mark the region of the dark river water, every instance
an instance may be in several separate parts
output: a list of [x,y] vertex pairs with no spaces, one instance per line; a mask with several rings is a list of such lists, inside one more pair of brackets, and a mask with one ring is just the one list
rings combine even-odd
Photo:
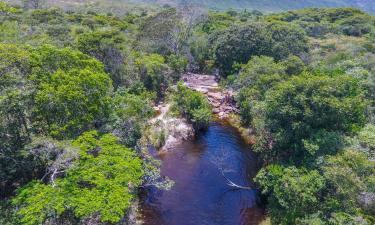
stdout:
[[[257,171],[257,160],[250,148],[242,139],[237,131],[233,127],[220,123],[211,123],[207,131],[199,135],[195,141],[183,143],[175,149],[160,156],[162,163],[161,174],[170,177],[175,183],[171,190],[166,191],[156,190],[149,190],[141,197],[141,215],[145,225],[251,225],[259,224],[263,217],[264,212],[259,199],[260,195],[252,180]],[[232,189],[218,168],[225,169],[227,178],[239,185],[255,188],[247,190]]]

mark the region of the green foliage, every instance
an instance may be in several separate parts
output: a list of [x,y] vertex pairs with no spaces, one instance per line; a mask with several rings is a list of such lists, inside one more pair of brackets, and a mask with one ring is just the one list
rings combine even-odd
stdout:
[[331,189],[330,193],[340,205],[339,209],[348,213],[353,213],[357,212],[359,208],[366,211],[371,214],[374,213],[372,206],[374,206],[375,202],[369,199],[366,200],[366,194],[375,192],[375,164],[373,161],[369,161],[363,153],[351,150],[347,150],[342,153],[328,158],[323,167],[323,173],[327,180]]
[[115,95],[113,100],[113,104],[114,116],[113,120],[110,124],[110,130],[112,130],[112,133],[119,137],[120,142],[129,147],[134,147],[142,136],[145,125],[150,118],[154,115],[154,111],[151,106],[152,94],[145,92],[141,94],[135,94],[131,93],[127,90],[118,90]]
[[43,47],[36,48],[31,51],[32,55],[32,59],[33,69],[31,78],[38,86],[39,82],[46,81],[50,79],[52,74],[60,70],[64,72],[68,72],[74,69],[89,69],[95,71],[103,71],[103,64],[89,56],[77,51],[70,48],[63,48],[61,49],[48,45],[41,46]]
[[[0,44],[0,71],[1,75],[0,80],[0,111],[2,116],[0,116],[0,128],[1,132],[0,139],[1,141],[0,148],[5,149],[22,145],[28,138],[28,125],[26,121],[27,120],[28,100],[29,93],[21,90],[19,87],[26,88],[26,76],[30,71],[30,57],[29,53],[12,45],[4,44]],[[15,138],[8,138],[13,137]]]
[[202,31],[208,34],[210,34],[219,30],[222,30],[228,28],[236,22],[236,18],[231,15],[228,13],[220,12],[216,12],[214,11],[209,13],[208,18],[200,24],[201,28]]
[[105,67],[105,71],[110,74],[113,81],[115,87],[126,84],[126,77],[124,77],[125,69],[124,64],[126,49],[126,44],[125,46],[126,39],[120,32],[116,31],[110,31],[106,30],[104,31],[100,31],[90,32],[84,33],[78,36],[77,41],[77,48],[82,52],[92,56],[104,63]]
[[298,75],[302,73],[304,71],[305,67],[305,63],[298,57],[294,55],[290,55],[287,59],[283,61],[283,65],[286,69],[286,73],[289,75]]
[[0,201],[0,223],[4,225],[10,225],[19,224],[19,220],[15,214],[15,213],[10,201],[5,200],[1,200],[3,201]]
[[262,187],[264,193],[271,194],[269,200],[271,207],[269,214],[272,216],[272,222],[276,224],[294,224],[296,219],[314,211],[318,209],[319,201],[317,197],[319,192],[322,191],[325,186],[325,179],[316,170],[308,171],[304,169],[298,169],[295,167],[290,167],[284,168],[278,165],[273,165],[261,170],[257,175],[256,180]]
[[271,45],[271,56],[277,60],[287,59],[290,55],[300,55],[304,53],[308,52],[309,48],[307,38],[305,32],[297,26],[292,25],[294,24],[278,23],[272,23],[268,25],[267,29],[270,33],[272,42]]
[[337,155],[328,157],[322,168],[322,174],[316,170],[299,169],[295,167],[285,167],[278,165],[270,165],[262,169],[257,175],[256,180],[261,186],[264,193],[268,195],[269,207],[268,212],[272,219],[272,224],[371,224],[374,219],[371,215],[373,212],[374,201],[370,199],[373,194],[374,182],[374,175],[375,163],[367,160],[363,154],[352,150],[347,150]]
[[[0,1],[0,180],[1,196],[11,200],[0,202],[0,224],[79,224],[89,220],[112,224],[117,223],[124,215],[143,180],[149,185],[162,186],[156,163],[141,152],[142,162],[135,152],[122,146],[138,148],[148,120],[154,115],[153,101],[162,99],[169,85],[178,80],[186,68],[213,73],[219,68],[222,75],[229,78],[221,82],[235,90],[243,124],[252,128],[256,138],[255,149],[267,165],[259,173],[256,179],[268,199],[267,212],[274,224],[374,224],[374,147],[374,128],[372,124],[361,127],[374,119],[375,73],[374,17],[356,9],[346,8],[309,9],[264,15],[257,11],[211,11],[207,14],[197,9],[167,7],[150,12],[143,9],[125,12],[118,2],[108,1],[73,9],[40,9],[41,1],[36,0],[24,5],[32,10],[11,7]],[[205,97],[179,83],[173,95],[174,108],[198,129],[207,127],[211,117],[211,110]],[[267,8],[279,8],[311,6],[320,2],[280,0],[282,1],[250,1],[252,8],[267,4]],[[164,142],[165,132],[154,132],[157,139]],[[110,13],[99,7],[115,4]],[[96,132],[84,132],[93,129],[112,134],[100,135]],[[339,5],[350,0],[338,0],[328,4]],[[214,3],[221,8],[232,1]],[[15,188],[19,188],[16,197],[12,198]],[[70,140],[81,136],[72,144]]]
[[[328,140],[324,140],[324,138],[336,136],[335,132],[340,132],[349,133],[357,131],[364,124],[365,120],[364,112],[368,103],[364,98],[357,80],[347,76],[342,76],[332,77],[324,76],[302,75],[304,76],[294,77],[287,81],[281,83],[266,94],[265,101],[265,121],[267,129],[270,132],[271,138],[274,143],[268,151],[273,152],[278,155],[287,153],[288,157],[296,157],[300,159],[312,155],[333,152],[336,147],[331,146],[329,150],[323,147]],[[262,152],[262,145],[257,146],[258,151]]]
[[156,92],[160,97],[166,88],[170,80],[171,76],[170,68],[165,62],[164,57],[158,54],[151,54],[147,55],[144,55],[137,58],[135,62],[140,75],[140,79],[148,90]]
[[79,148],[79,153],[80,157],[75,166],[68,170],[65,177],[56,179],[52,184],[45,184],[38,182],[33,182],[19,190],[17,197],[12,201],[19,209],[17,212],[23,224],[40,224],[47,220],[52,221],[68,211],[72,211],[77,218],[88,218],[97,214],[99,215],[102,222],[107,222],[114,223],[119,222],[124,215],[134,197],[134,190],[130,187],[135,187],[141,184],[142,170],[142,162],[135,154],[132,150],[125,148],[117,143],[118,140],[113,135],[107,134],[100,137],[96,131],[85,133],[72,143]]
[[246,64],[242,66],[242,68],[237,78],[234,83],[234,87],[238,88],[239,92],[236,99],[240,107],[240,114],[243,122],[247,124],[251,123],[253,111],[259,101],[263,100],[265,92],[273,86],[283,80],[287,77],[285,72],[286,68],[280,63],[276,63],[272,58],[264,56],[259,57],[255,56]]
[[320,37],[325,35],[330,32],[333,33],[339,33],[351,36],[362,36],[367,34],[373,31],[373,26],[374,18],[371,16],[357,9],[349,8],[335,8],[331,9],[327,8],[322,8],[320,9],[306,9],[295,11],[291,11],[283,13],[278,14],[274,14],[267,17],[267,20],[272,21],[279,21],[292,22],[299,25],[306,30],[309,35],[315,37]]
[[19,12],[20,11],[15,8],[10,6],[4,2],[0,2],[0,16],[4,16],[5,15]]
[[[73,137],[77,135],[81,132],[87,129],[90,124],[96,123],[100,124],[108,114],[110,101],[108,94],[110,90],[110,81],[105,73],[99,73],[88,70],[73,70],[66,73],[59,71],[52,75],[51,80],[46,83],[42,82],[35,96],[35,105],[34,112],[39,120],[45,123],[49,133],[53,136],[58,137]],[[89,97],[90,102],[86,101]]]
[[185,72],[189,62],[188,62],[187,58],[181,55],[176,55],[172,54],[167,57],[167,62],[170,68],[173,70],[175,79],[178,79],[183,72]]
[[271,87],[278,83],[286,77],[286,69],[283,64],[275,62],[273,58],[262,56],[259,57],[255,56],[246,64],[242,66],[241,71],[238,76],[235,86],[239,88],[251,88],[256,90],[260,92],[259,95],[263,96],[266,91]]
[[198,129],[203,129],[207,127],[210,121],[211,117],[211,109],[207,100],[202,94],[196,91],[191,90],[182,83],[180,81],[177,85],[177,89],[173,96],[174,102],[174,107],[184,116],[188,119],[193,122],[194,126]]
[[51,185],[47,185],[37,182],[32,182],[21,189],[17,197],[13,201],[14,204],[24,205],[18,210],[18,214],[22,216],[21,220],[20,218],[21,223],[29,225],[41,224],[50,217],[54,218],[61,214],[65,211],[64,205],[65,201],[64,196],[54,189]]
[[305,34],[300,28],[283,23],[261,23],[251,23],[245,26],[235,26],[228,29],[211,37],[214,50],[214,56],[216,63],[221,70],[226,75],[236,71],[234,67],[234,63],[247,63],[251,57],[263,55],[270,56],[278,60],[286,59],[291,55],[297,55],[302,54],[308,51],[307,39],[306,39]]
[[[150,16],[143,21],[142,22],[139,27],[140,31],[137,36],[138,43],[137,43],[140,48],[147,52],[153,53],[166,54],[171,53],[175,54],[178,53],[180,44],[182,45],[183,40],[181,38],[180,33],[178,33],[177,28],[180,24],[180,16],[175,8],[170,7],[163,10],[155,15]],[[180,27],[181,31],[182,33],[182,27]]]
[[258,23],[254,23],[249,25],[241,27],[238,26],[232,27],[219,34],[218,38],[213,35],[214,41],[212,41],[214,50],[214,55],[216,63],[222,71],[226,74],[230,74],[232,71],[234,63],[244,63],[248,61],[252,56],[259,55],[269,55],[270,51],[271,37],[267,33],[265,28],[265,24]]
[[364,148],[364,149],[366,153],[369,158],[374,158],[375,156],[375,126],[372,124],[368,124],[359,132],[358,136],[358,140],[361,147]]
[[153,115],[153,110],[150,103],[153,97],[153,94],[145,91],[145,92],[138,94],[134,94],[125,89],[117,91],[113,101],[114,101],[115,109],[114,109],[117,115],[124,118],[129,117],[138,117],[139,119],[146,120]]
[[30,92],[27,87],[26,77],[30,70],[30,54],[22,49],[10,44],[0,44],[0,130],[0,180],[1,196],[6,195],[13,192],[12,188],[19,177],[23,177],[27,172],[23,167],[23,163],[14,163],[14,161],[18,162],[22,157],[20,150],[30,139],[30,125],[28,119],[30,115]]
[[100,125],[109,113],[111,85],[111,81],[108,75],[104,73],[102,65],[98,62],[86,56],[79,52],[68,49],[58,50],[47,46],[36,51],[38,52],[36,63],[40,65],[34,69],[33,76],[37,84],[35,96],[35,104],[33,110],[35,116],[35,120],[41,123],[43,128],[51,135],[57,137],[73,137],[88,129],[95,124]]

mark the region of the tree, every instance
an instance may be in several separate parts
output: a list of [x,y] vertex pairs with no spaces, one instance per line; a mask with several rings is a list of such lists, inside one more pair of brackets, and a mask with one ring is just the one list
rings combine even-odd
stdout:
[[43,5],[44,3],[45,5],[45,0],[22,0],[24,8],[27,9],[38,9],[42,7]]
[[77,51],[66,49],[59,50],[50,46],[46,46],[39,49],[34,53],[35,61],[32,78],[36,86],[34,99],[33,116],[34,124],[48,134],[58,138],[75,137],[84,131],[94,127],[99,127],[106,119],[110,111],[110,95],[112,88],[110,77],[103,70],[103,65],[97,61]]
[[86,54],[90,55],[94,57],[100,61],[105,65],[105,72],[110,73],[114,85],[117,89],[117,87],[125,85],[130,82],[126,80],[131,78],[125,76],[126,74],[125,65],[124,65],[127,52],[126,45],[125,46],[126,41],[125,37],[121,33],[117,31],[96,31],[84,33],[78,36],[77,41],[77,46],[79,50]]
[[337,155],[328,157],[323,166],[323,174],[330,188],[329,193],[330,198],[327,198],[327,212],[329,209],[331,213],[343,212],[353,216],[354,218],[361,210],[364,215],[374,215],[375,200],[373,197],[375,194],[375,162],[367,159],[366,155],[360,152],[348,149]]
[[368,15],[356,15],[345,19],[340,22],[341,27],[344,34],[350,36],[362,36],[371,32],[373,29],[370,22],[375,20],[370,16]]
[[272,43],[271,46],[272,57],[276,59],[276,60],[280,60],[285,59],[289,57],[289,55],[297,55],[302,54],[308,52],[309,48],[308,41],[305,32],[299,27],[292,24],[280,23],[272,23],[267,26],[267,29],[271,34]]
[[367,155],[369,159],[371,159],[375,158],[375,126],[372,124],[367,124],[358,134],[358,140],[360,147],[359,145],[360,150],[362,150]]
[[125,146],[132,147],[136,146],[138,140],[142,137],[145,126],[148,120],[154,115],[154,111],[151,106],[151,102],[154,97],[152,94],[143,90],[143,92],[138,95],[129,91],[130,90],[119,89],[115,94],[113,101],[113,107],[114,119],[109,124],[109,130],[111,130],[113,134],[119,138],[120,142],[124,144]]
[[19,209],[17,212],[23,224],[40,224],[46,221],[55,222],[61,215],[72,212],[76,218],[82,219],[99,216],[101,222],[118,223],[125,214],[131,203],[135,195],[134,188],[138,187],[141,183],[141,178],[143,174],[142,167],[142,162],[131,149],[125,148],[117,143],[117,139],[113,135],[107,134],[101,136],[95,131],[90,132],[86,132],[73,142],[73,145],[79,148],[79,159],[75,166],[66,171],[63,176],[55,179],[54,184],[46,184],[36,181],[32,182],[28,185],[20,189],[16,198],[12,201]]
[[140,76],[140,79],[148,90],[153,91],[157,93],[158,97],[162,96],[163,90],[165,90],[171,80],[171,72],[169,66],[165,62],[164,57],[158,54],[149,54],[147,55],[142,55],[137,58],[135,62]]
[[178,8],[168,8],[148,18],[141,24],[138,39],[141,48],[146,49],[152,49],[152,52],[156,52],[163,55],[171,53],[177,55],[182,54],[185,49],[186,51],[186,46],[188,38],[191,34],[193,26],[203,18],[204,18],[206,13],[202,8],[191,5],[184,5]]
[[306,67],[304,62],[299,57],[294,55],[291,55],[286,59],[282,62],[282,64],[285,68],[286,66],[286,73],[289,75],[299,75],[304,71],[305,67]]
[[4,2],[0,2],[0,16],[3,17],[1,16],[6,16],[10,14],[12,14],[20,11],[15,8],[10,6]]
[[31,70],[30,59],[30,54],[23,49],[11,44],[0,44],[0,131],[0,183],[1,195],[7,195],[11,193],[13,185],[18,182],[22,183],[24,176],[27,172],[24,173],[23,166],[21,148],[31,139],[31,131],[30,116],[31,112],[30,99],[30,88],[27,81],[27,77]]
[[[146,19],[140,26],[140,31],[137,38],[139,44],[142,49],[153,49],[150,51],[162,54],[166,54],[169,52],[176,53],[179,49],[180,41],[180,36],[179,32],[182,32],[182,30],[178,30],[178,25],[180,18],[175,8],[167,8],[159,13]],[[173,31],[180,31],[177,33]]]
[[324,191],[325,185],[325,179],[315,170],[309,171],[303,168],[289,167],[285,168],[279,165],[270,165],[259,172],[256,177],[256,182],[260,184],[264,194],[269,194],[269,211],[273,223],[278,224],[295,224],[297,219],[305,217],[306,215],[314,213],[319,210],[319,205],[320,201],[319,197],[319,193]]
[[90,127],[99,126],[109,113],[110,101],[109,93],[111,89],[111,82],[109,78],[105,73],[95,72],[89,69],[83,70],[72,70],[66,73],[59,70],[53,74],[50,81],[42,83],[35,96],[35,101],[34,112],[38,121],[42,122],[44,129],[54,137],[73,137],[78,135]]
[[296,26],[290,26],[289,24],[277,23],[266,23],[254,22],[244,26],[233,26],[226,30],[211,35],[211,41],[214,52],[215,61],[217,65],[222,71],[224,76],[238,71],[234,68],[235,63],[240,64],[247,63],[251,57],[263,55],[272,57],[279,61],[287,58],[291,55],[298,55],[306,53],[308,49],[307,39],[304,31]]
[[266,56],[254,56],[248,63],[242,66],[241,70],[236,79],[233,86],[239,90],[239,94],[235,97],[240,107],[240,113],[242,121],[246,124],[251,124],[252,118],[257,115],[252,115],[256,106],[259,102],[264,100],[264,96],[267,91],[275,85],[288,77],[285,72],[286,69],[283,64],[274,62],[274,59]]
[[277,83],[286,78],[286,69],[282,63],[275,62],[273,58],[265,56],[253,56],[247,63],[243,65],[235,83],[235,87],[240,89],[245,88],[251,88],[255,89],[260,92],[260,95],[264,95],[266,91]]
[[305,75],[292,78],[276,86],[266,94],[264,114],[265,122],[265,126],[270,135],[265,143],[258,143],[255,149],[260,152],[269,154],[287,159],[295,160],[295,163],[303,163],[299,160],[322,154],[330,154],[335,152],[341,145],[340,133],[345,133],[349,134],[359,130],[365,121],[365,112],[368,102],[364,99],[362,90],[357,80],[348,76],[337,76],[333,77],[323,76],[317,76],[305,74]]
[[252,23],[242,27],[238,26],[234,26],[223,32],[214,40],[210,41],[213,43],[214,55],[216,63],[221,70],[224,74],[223,75],[229,74],[234,71],[232,71],[234,63],[247,63],[252,56],[263,55],[270,55],[271,52],[269,51],[271,42],[271,38],[267,32],[265,28],[265,24],[259,23]]

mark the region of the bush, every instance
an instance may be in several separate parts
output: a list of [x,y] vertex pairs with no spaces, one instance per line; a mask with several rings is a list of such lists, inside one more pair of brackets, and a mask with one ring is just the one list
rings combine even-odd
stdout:
[[172,54],[167,57],[167,63],[174,73],[174,79],[177,80],[179,79],[181,74],[186,71],[189,62],[188,61],[186,57],[180,55],[176,55]]
[[207,100],[202,94],[196,91],[191,90],[182,83],[180,81],[177,85],[177,90],[174,94],[174,106],[182,115],[187,117],[194,125],[196,129],[203,129],[207,127],[210,121],[211,117],[211,109]]

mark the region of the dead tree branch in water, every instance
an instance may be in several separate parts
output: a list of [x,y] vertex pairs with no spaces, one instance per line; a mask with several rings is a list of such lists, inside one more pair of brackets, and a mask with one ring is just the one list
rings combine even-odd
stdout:
[[228,165],[227,161],[231,158],[231,154],[227,151],[225,151],[222,149],[220,154],[213,156],[210,161],[215,165],[216,165],[218,169],[227,182],[227,185],[234,189],[240,189],[249,190],[254,189],[251,187],[243,186],[236,183],[226,176],[226,173],[235,172],[237,172],[231,168],[228,167]]

